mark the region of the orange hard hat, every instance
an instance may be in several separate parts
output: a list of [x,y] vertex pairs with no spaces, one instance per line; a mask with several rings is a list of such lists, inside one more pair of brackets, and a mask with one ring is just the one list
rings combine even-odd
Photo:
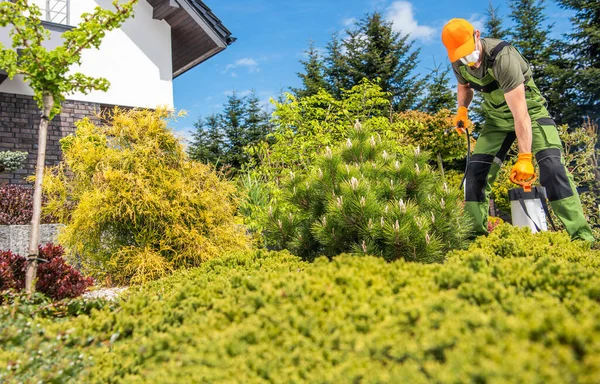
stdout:
[[448,55],[451,62],[459,61],[457,60],[468,55],[475,51],[474,30],[474,26],[465,19],[455,18],[449,21],[443,28],[441,38],[448,52]]

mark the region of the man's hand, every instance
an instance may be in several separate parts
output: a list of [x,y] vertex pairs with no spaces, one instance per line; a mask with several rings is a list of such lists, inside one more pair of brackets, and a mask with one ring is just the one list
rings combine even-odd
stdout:
[[511,171],[511,181],[526,182],[532,181],[535,177],[534,168],[532,162],[532,153],[521,153],[518,155],[518,159]]
[[466,127],[471,123],[468,118],[468,111],[466,107],[462,106],[458,108],[458,111],[456,116],[455,116],[453,121],[455,128],[456,132],[462,136],[465,132]]

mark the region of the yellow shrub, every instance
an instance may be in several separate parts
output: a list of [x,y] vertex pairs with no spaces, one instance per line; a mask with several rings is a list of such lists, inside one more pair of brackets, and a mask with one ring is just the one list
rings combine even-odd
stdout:
[[210,166],[188,160],[182,146],[167,127],[167,120],[173,115],[162,108],[156,111],[138,110],[124,111],[116,109],[108,117],[109,123],[99,126],[87,119],[79,121],[75,134],[61,140],[64,160],[59,166],[48,169],[44,183],[44,189],[50,200],[47,209],[60,217],[67,226],[59,238],[72,255],[80,258],[84,268],[97,277],[104,277],[113,282],[129,282],[136,283],[162,276],[174,269],[198,265],[224,251],[249,248],[249,241],[235,213],[236,209],[235,186],[220,179]]

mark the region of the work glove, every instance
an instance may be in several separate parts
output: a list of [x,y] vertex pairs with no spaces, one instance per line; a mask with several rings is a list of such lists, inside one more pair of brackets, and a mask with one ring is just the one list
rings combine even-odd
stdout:
[[513,182],[529,182],[534,180],[535,176],[534,167],[532,163],[532,153],[521,153],[518,155],[518,159],[511,171],[511,177],[510,177]]
[[458,111],[456,116],[455,116],[453,121],[456,132],[460,135],[464,134],[468,125],[472,123],[470,121],[468,118],[468,111],[466,107],[462,106],[458,108]]

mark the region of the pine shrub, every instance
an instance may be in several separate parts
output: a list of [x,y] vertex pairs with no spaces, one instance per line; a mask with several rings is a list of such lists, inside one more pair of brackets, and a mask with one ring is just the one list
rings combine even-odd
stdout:
[[87,118],[79,122],[75,134],[61,140],[64,162],[48,170],[43,187],[49,197],[47,211],[56,214],[66,226],[59,236],[60,243],[65,245],[71,258],[76,255],[81,261],[84,271],[113,284],[138,283],[158,278],[178,268],[196,266],[219,255],[226,250],[246,249],[250,244],[240,220],[236,216],[236,191],[233,185],[221,179],[211,166],[189,160],[182,146],[167,126],[167,119],[173,115],[161,108],[155,111],[141,110],[124,111],[116,109],[106,117],[104,125],[97,125]]
[[[54,300],[61,300],[67,298],[74,298],[83,294],[89,287],[93,285],[93,279],[89,277],[84,277],[81,273],[65,262],[64,257],[64,250],[61,246],[50,243],[39,247],[39,257],[47,261],[39,264],[37,276],[36,290]],[[25,280],[26,258],[15,254],[10,251],[0,251],[0,291],[13,290],[19,291],[24,289],[25,285]]]
[[444,184],[428,164],[428,154],[417,149],[408,148],[400,149],[395,141],[387,140],[365,128],[357,121],[345,143],[334,150],[328,148],[315,161],[315,166],[308,172],[292,173],[284,184],[284,195],[269,208],[265,228],[267,243],[275,249],[286,249],[309,260],[318,255],[334,256],[346,252],[375,255],[390,260],[401,258],[414,261],[433,262],[442,261],[446,251],[465,246],[466,228],[462,214],[461,192]]
[[11,173],[21,169],[28,155],[28,152],[12,151],[2,151],[0,154],[0,173],[6,172],[7,173]]

